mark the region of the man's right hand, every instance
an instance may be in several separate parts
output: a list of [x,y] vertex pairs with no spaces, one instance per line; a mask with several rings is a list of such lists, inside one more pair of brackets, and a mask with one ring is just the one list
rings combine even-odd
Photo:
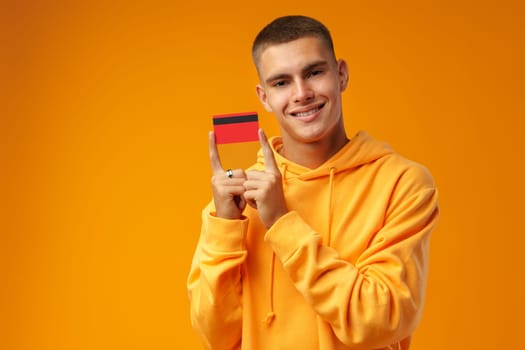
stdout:
[[223,169],[215,140],[215,134],[210,130],[209,137],[209,154],[212,173],[212,184],[213,194],[216,211],[216,216],[225,219],[240,219],[246,206],[246,201],[244,197],[245,188],[244,183],[246,179],[246,175],[243,169],[238,169],[232,170],[232,176],[228,177],[227,172]]

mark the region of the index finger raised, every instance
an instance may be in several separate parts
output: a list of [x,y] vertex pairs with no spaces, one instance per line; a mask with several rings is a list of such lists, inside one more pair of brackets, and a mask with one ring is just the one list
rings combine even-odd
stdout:
[[279,169],[272,150],[267,138],[261,127],[258,131],[259,139],[263,153],[266,166],[266,170],[275,173],[275,174],[280,173]]
[[217,146],[215,140],[215,135],[213,131],[209,131],[209,155],[212,172],[215,173],[223,172],[225,170],[223,170],[218,151]]

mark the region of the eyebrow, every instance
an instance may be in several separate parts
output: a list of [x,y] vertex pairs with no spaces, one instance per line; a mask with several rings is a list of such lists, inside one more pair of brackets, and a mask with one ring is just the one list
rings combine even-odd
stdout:
[[[308,72],[317,67],[324,66],[328,65],[327,61],[323,60],[319,60],[309,64],[302,69],[302,74],[304,74]],[[264,81],[268,84],[274,81],[282,79],[289,78],[291,74],[280,73],[275,75],[271,76],[267,79]]]

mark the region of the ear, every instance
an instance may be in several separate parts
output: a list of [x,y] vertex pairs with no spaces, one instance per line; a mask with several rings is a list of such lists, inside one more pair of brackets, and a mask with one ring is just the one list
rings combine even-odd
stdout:
[[341,59],[337,61],[338,66],[338,70],[340,83],[340,87],[341,91],[345,90],[348,84],[349,76],[348,67],[346,61],[345,61]]
[[266,111],[268,112],[272,112],[272,109],[268,103],[268,97],[266,92],[264,88],[259,84],[256,87],[256,92],[258,97],[260,101],[263,105],[264,106]]

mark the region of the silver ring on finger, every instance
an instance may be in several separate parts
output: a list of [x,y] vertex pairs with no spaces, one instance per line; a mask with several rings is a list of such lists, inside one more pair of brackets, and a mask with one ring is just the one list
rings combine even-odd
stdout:
[[232,178],[233,177],[233,173],[232,169],[227,169],[226,172],[226,174],[228,178]]

